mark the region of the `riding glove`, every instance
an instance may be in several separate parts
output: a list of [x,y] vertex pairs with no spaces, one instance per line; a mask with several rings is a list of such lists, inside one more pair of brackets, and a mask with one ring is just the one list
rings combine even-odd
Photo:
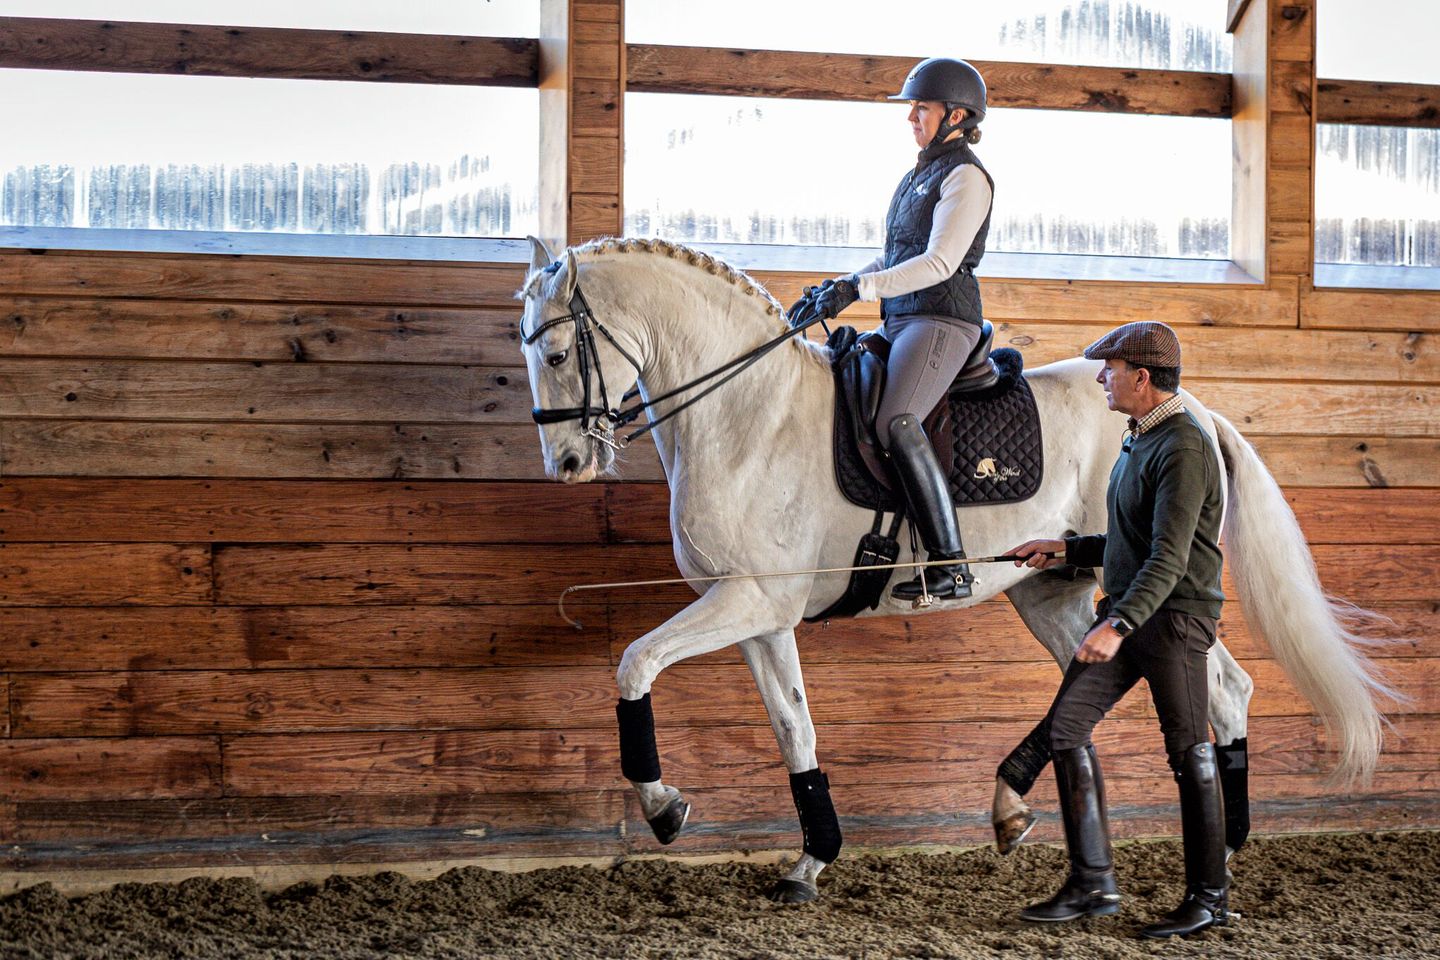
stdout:
[[834,319],[845,309],[859,299],[856,275],[852,274],[826,281],[813,293],[815,309],[827,319]]

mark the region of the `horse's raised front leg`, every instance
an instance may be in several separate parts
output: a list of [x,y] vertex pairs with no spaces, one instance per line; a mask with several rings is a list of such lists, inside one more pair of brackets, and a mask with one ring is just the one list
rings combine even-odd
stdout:
[[1211,649],[1209,657],[1209,721],[1215,735],[1217,757],[1226,817],[1226,846],[1232,854],[1244,844],[1249,832],[1248,757],[1248,708],[1254,686],[1252,678],[1247,674],[1221,642],[1217,641]]
[[620,699],[617,705],[622,772],[636,790],[645,816],[662,845],[672,842],[686,823],[691,807],[676,788],[663,784],[649,691],[658,674],[674,662],[718,649],[779,629],[778,619],[784,619],[769,598],[749,584],[721,583],[657,628],[631,643],[626,649],[617,672]]
[[771,890],[769,897],[777,902],[800,903],[814,899],[818,894],[817,878],[822,870],[838,856],[843,841],[829,791],[828,777],[818,767],[815,732],[809,712],[793,628],[742,642],[741,650],[756,682],[789,773],[791,791],[802,825],[803,851],[795,865]]

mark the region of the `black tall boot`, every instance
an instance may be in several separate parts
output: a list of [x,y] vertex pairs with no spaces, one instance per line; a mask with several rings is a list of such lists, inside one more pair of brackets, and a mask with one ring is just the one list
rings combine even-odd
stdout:
[[1023,908],[1020,919],[1035,922],[1062,922],[1089,916],[1112,915],[1119,911],[1120,896],[1115,878],[1105,805],[1103,780],[1093,744],[1055,752],[1053,758],[1070,866],[1069,876],[1059,892],[1048,900]]
[[1184,937],[1228,922],[1228,879],[1226,870],[1225,817],[1214,747],[1207,741],[1170,756],[1180,795],[1187,890],[1184,901],[1161,920],[1142,929],[1142,935],[1151,938]]
[[[947,478],[917,417],[903,413],[891,422],[889,454],[894,462],[910,507],[912,521],[919,531],[930,560],[963,560],[964,552]],[[920,576],[896,586],[891,593],[897,599],[915,601],[927,594],[937,599],[962,599],[970,596],[973,579],[967,564],[962,562],[923,568],[924,588]]]

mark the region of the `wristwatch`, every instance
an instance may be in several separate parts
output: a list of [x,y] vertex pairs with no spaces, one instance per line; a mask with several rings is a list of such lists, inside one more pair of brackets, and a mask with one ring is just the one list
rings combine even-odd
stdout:
[[1123,638],[1128,637],[1134,630],[1134,626],[1122,616],[1117,615],[1110,618],[1109,623],[1119,636]]

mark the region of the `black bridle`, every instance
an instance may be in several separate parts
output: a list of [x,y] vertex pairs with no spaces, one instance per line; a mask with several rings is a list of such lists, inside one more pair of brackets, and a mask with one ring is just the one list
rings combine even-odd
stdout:
[[[816,323],[823,323],[824,317],[814,312],[813,303],[808,297],[798,302],[789,313],[789,330],[681,386],[621,410],[610,406],[602,367],[595,339],[596,330],[636,369],[637,379],[643,372],[641,366],[594,315],[576,281],[567,314],[546,321],[527,334],[521,325],[522,344],[533,344],[545,331],[562,323],[573,322],[575,326],[575,348],[582,384],[581,406],[558,408],[532,408],[532,419],[540,425],[578,419],[583,435],[618,449],[649,432],[722,386],[784,342],[803,333]],[[698,394],[641,427],[618,439],[614,435],[615,429],[628,425],[657,405],[717,377],[721,377]],[[598,382],[600,406],[592,405],[590,369],[593,365]],[[621,404],[639,396],[638,384],[622,397]],[[544,270],[553,273],[560,268],[558,260]]]

